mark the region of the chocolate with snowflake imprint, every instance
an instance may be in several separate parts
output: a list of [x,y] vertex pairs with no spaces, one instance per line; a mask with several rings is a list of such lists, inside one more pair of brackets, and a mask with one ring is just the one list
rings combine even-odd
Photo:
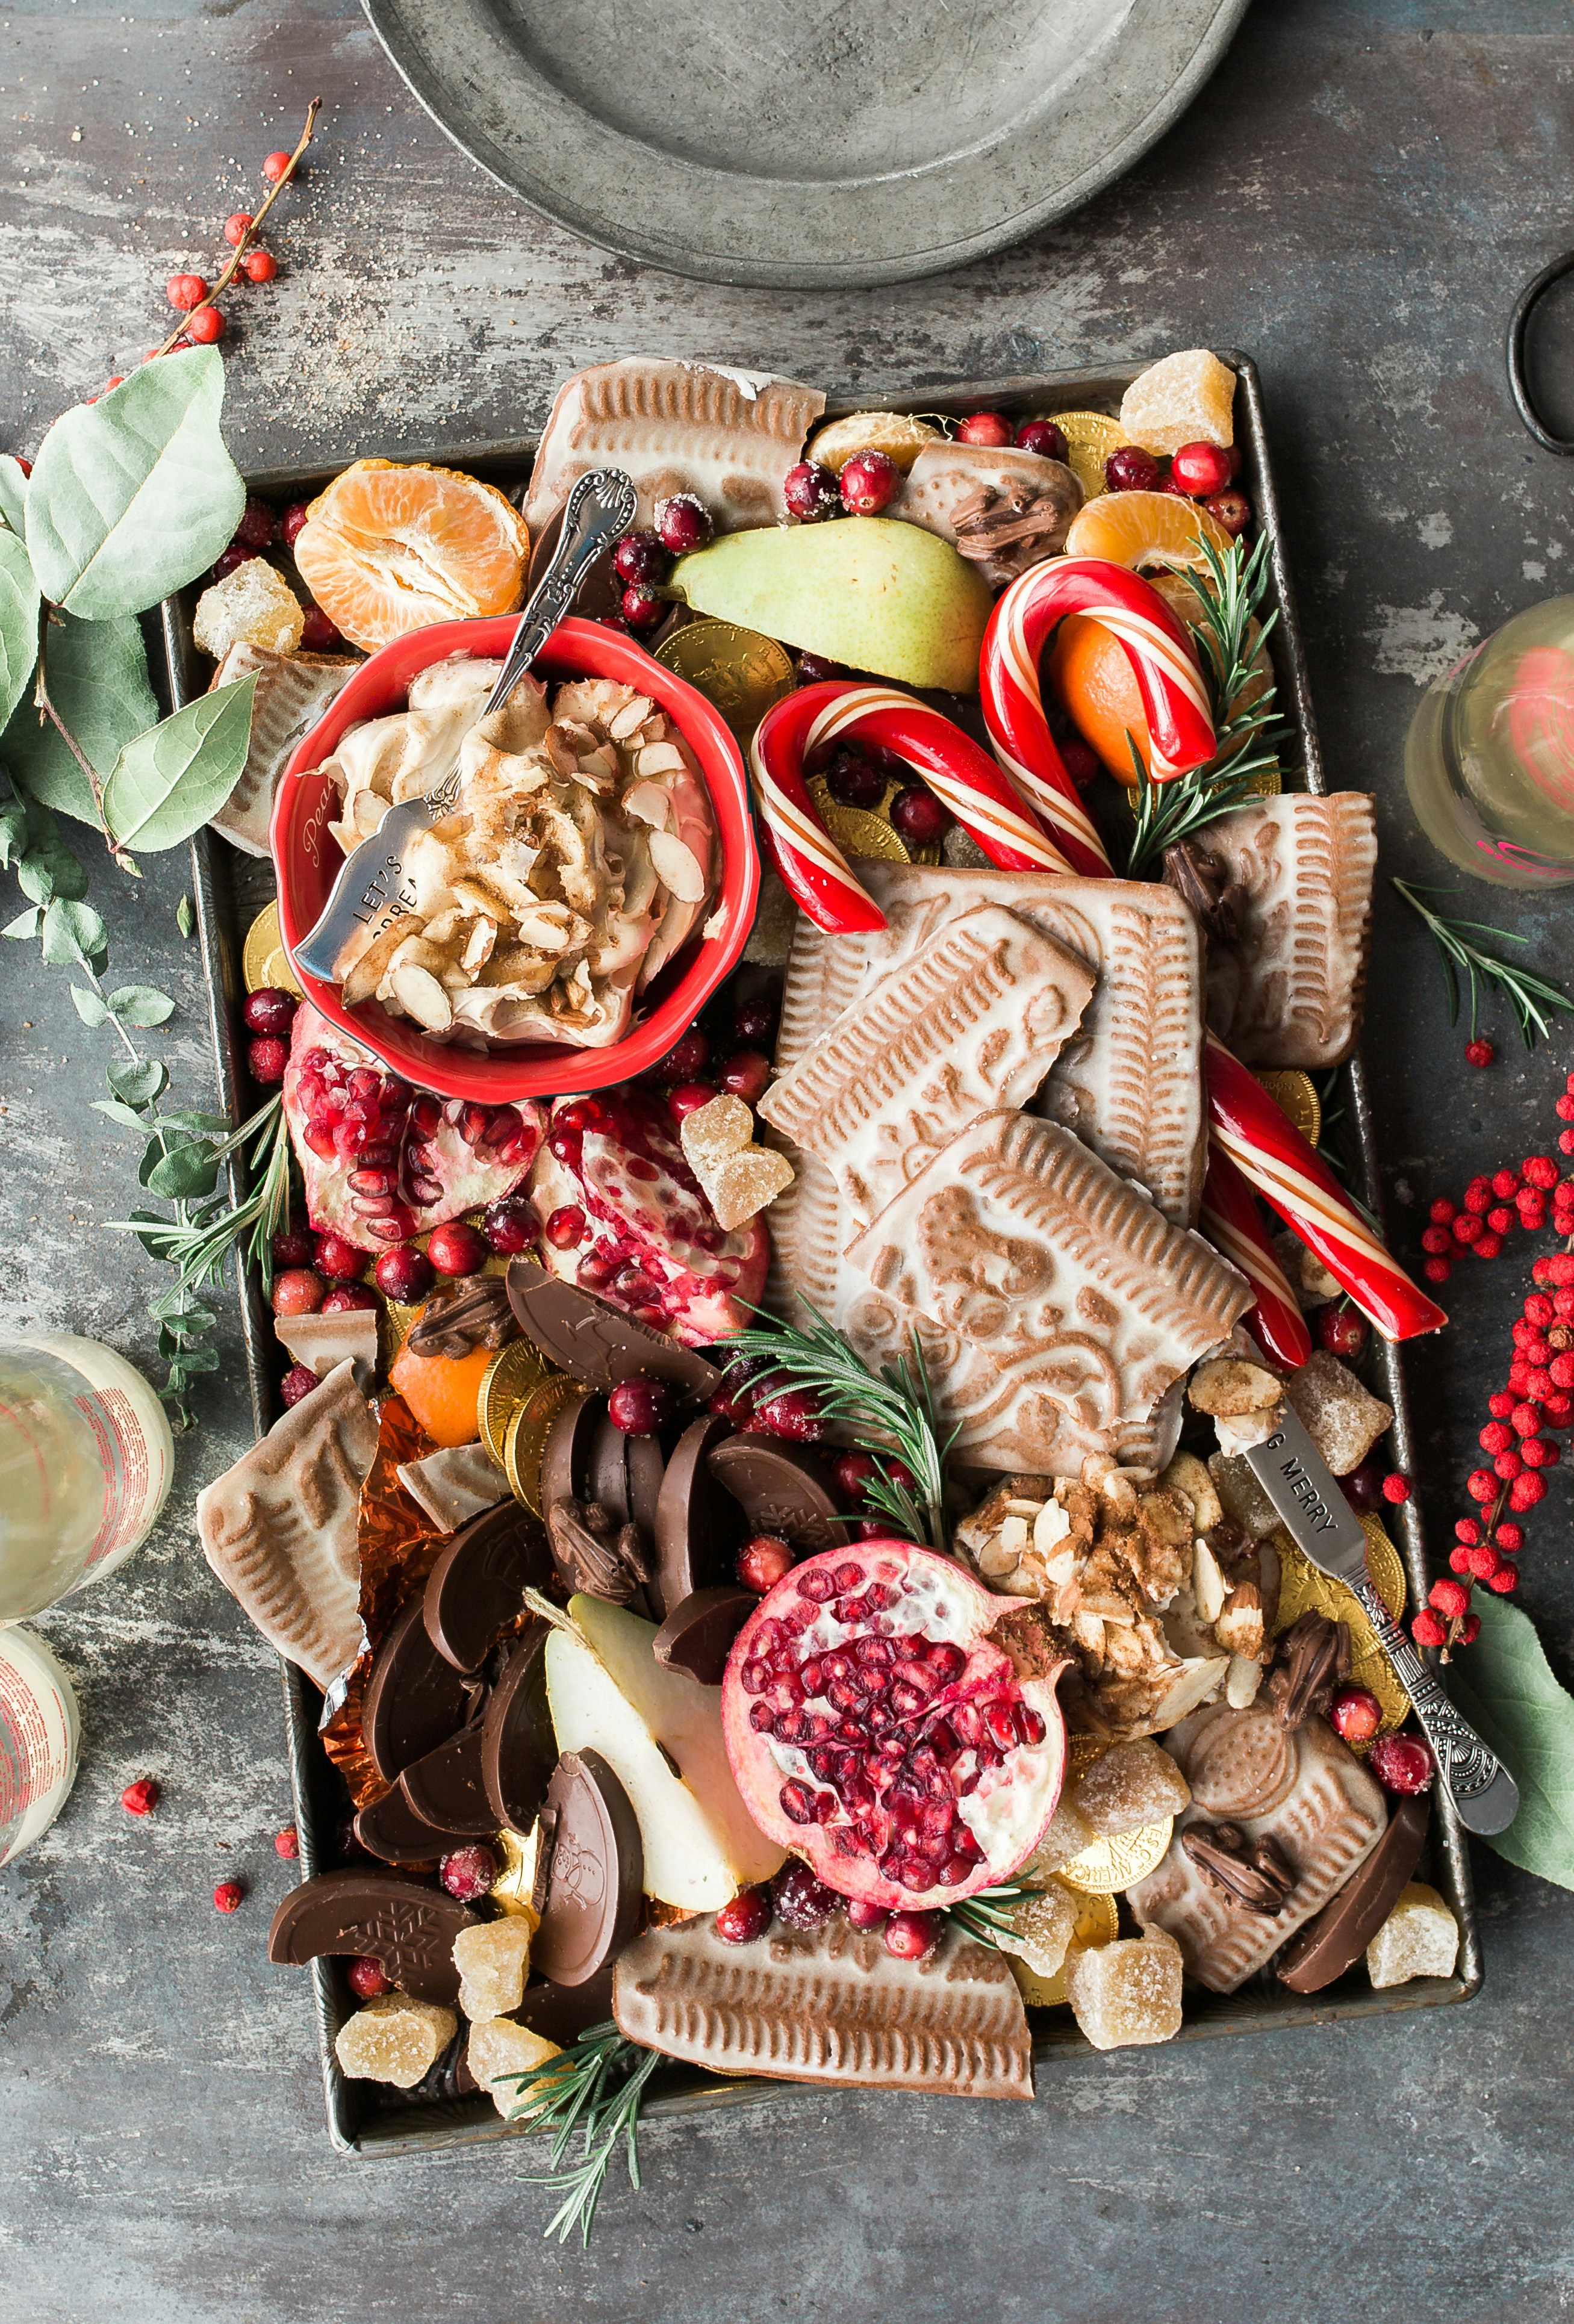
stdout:
[[508,1297],[522,1330],[553,1364],[604,1393],[624,1380],[642,1376],[666,1381],[684,1396],[698,1400],[714,1393],[721,1375],[703,1357],[662,1333],[649,1328],[597,1295],[553,1276],[536,1261],[517,1257],[510,1262],[507,1277]]

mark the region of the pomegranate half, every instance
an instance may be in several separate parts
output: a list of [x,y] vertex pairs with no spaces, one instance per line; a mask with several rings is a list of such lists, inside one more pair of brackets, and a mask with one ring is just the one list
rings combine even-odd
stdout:
[[1060,1797],[1067,1747],[1056,1688],[1061,1665],[1046,1677],[1021,1679],[991,1630],[1018,1601],[994,1596],[950,1558],[896,1539],[878,1539],[825,1553],[796,1565],[765,1597],[733,1644],[723,1682],[722,1720],[734,1777],[760,1830],[808,1861],[822,1881],[848,1897],[891,1908],[943,1906],[1009,1877],[1037,1848]]

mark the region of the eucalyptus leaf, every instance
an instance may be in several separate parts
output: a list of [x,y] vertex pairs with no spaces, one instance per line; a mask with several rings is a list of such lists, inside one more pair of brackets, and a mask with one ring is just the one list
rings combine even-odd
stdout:
[[87,903],[57,898],[49,903],[44,912],[42,933],[43,958],[53,965],[78,963],[88,966],[107,952],[107,932],[101,916]]
[[30,939],[38,934],[42,917],[42,908],[35,907],[19,915],[0,930],[0,936],[14,939]]
[[147,1028],[165,1023],[174,1012],[175,1003],[170,997],[152,987],[134,985],[117,989],[107,995],[108,1007],[113,1015],[128,1024]]
[[[50,621],[45,641],[46,677],[52,703],[103,782],[108,779],[124,747],[157,723],[160,709],[149,680],[146,651],[141,626],[134,618],[88,622],[66,616]],[[20,702],[0,738],[0,758],[23,790],[51,807],[97,828],[99,820],[89,783],[52,724],[42,722],[30,699]]]
[[161,1122],[165,1128],[224,1138],[229,1135],[233,1127],[227,1117],[214,1113],[181,1111],[162,1114]]
[[108,1019],[109,1011],[101,998],[91,991],[73,985],[70,989],[72,1000],[79,1018],[85,1025],[90,1028],[101,1027]]
[[7,868],[25,849],[28,820],[26,802],[19,798],[14,798],[0,805],[0,869]]
[[132,1129],[140,1133],[145,1133],[146,1125],[142,1117],[131,1105],[117,1099],[92,1101],[92,1109],[100,1111],[121,1126]]
[[166,1067],[157,1060],[133,1061],[129,1059],[117,1059],[106,1068],[106,1078],[116,1097],[129,1108],[143,1108],[153,1103],[168,1085],[169,1076]]
[[1479,1636],[1449,1665],[1446,1684],[1451,1700],[1508,1766],[1519,1786],[1522,1804],[1509,1830],[1486,1841],[1508,1861],[1556,1885],[1574,1889],[1574,1701],[1551,1672],[1531,1619],[1505,1600],[1481,1590],[1474,1593],[1472,1609],[1481,1619]]
[[175,915],[178,930],[183,938],[190,939],[193,934],[194,925],[194,915],[191,899],[189,894],[183,894],[178,903]]
[[149,1172],[144,1182],[151,1192],[165,1199],[176,1201],[209,1193],[215,1185],[218,1166],[210,1146],[204,1141],[178,1146],[160,1159]]
[[24,538],[27,479],[18,461],[12,455],[0,456],[0,519],[20,539]]
[[114,394],[65,412],[48,431],[33,467],[26,500],[26,542],[41,587],[51,601],[88,619],[102,620],[144,611],[197,577],[230,541],[245,509],[245,485],[224,446],[218,424],[224,392],[224,364],[217,348],[200,348],[144,364]]
[[41,596],[23,543],[10,530],[0,530],[0,728],[4,727],[26,694],[36,660]]
[[227,800],[245,766],[249,741],[253,703],[257,681],[255,674],[202,696],[125,748],[105,789],[106,818],[117,842],[153,851],[168,849],[192,836]]

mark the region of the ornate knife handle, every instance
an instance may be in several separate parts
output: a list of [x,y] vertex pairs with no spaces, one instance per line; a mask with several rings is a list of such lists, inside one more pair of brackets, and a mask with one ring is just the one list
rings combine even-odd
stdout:
[[1433,1672],[1423,1663],[1408,1635],[1394,1622],[1371,1581],[1364,1575],[1347,1582],[1372,1625],[1375,1637],[1399,1677],[1436,1757],[1441,1779],[1466,1829],[1486,1835],[1502,1831],[1513,1821],[1520,1803],[1517,1787],[1508,1770],[1450,1703]]

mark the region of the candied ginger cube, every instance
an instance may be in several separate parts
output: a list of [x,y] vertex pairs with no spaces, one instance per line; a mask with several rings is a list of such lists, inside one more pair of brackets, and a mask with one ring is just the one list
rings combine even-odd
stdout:
[[1092,2044],[1100,2050],[1157,2043],[1173,2037],[1181,2024],[1182,1957],[1179,1944],[1164,1931],[1155,1926],[1146,1930],[1141,1939],[1073,1950],[1066,1968],[1067,1992],[1078,2025]]
[[1020,1957],[1037,1976],[1052,1978],[1063,1965],[1078,1923],[1081,1901],[1051,1878],[1042,1890],[1014,1904],[1000,1907],[1000,1919],[1009,1925],[995,1927],[995,1941],[999,1950]]
[[1157,455],[1171,454],[1184,445],[1201,440],[1227,447],[1233,444],[1233,399],[1236,379],[1233,372],[1208,349],[1176,352],[1149,367],[1125,390],[1119,418],[1126,438]]
[[395,1991],[370,2000],[340,2027],[335,2041],[336,2052],[347,2076],[376,2080],[407,2089],[421,2080],[446,2049],[458,2028],[454,2011]]
[[1190,1803],[1190,1788],[1176,1762],[1161,1746],[1147,1738],[1116,1744],[1086,1771],[1075,1785],[1076,1806],[1100,1837],[1112,1838],[1148,1826],[1176,1814]]
[[198,648],[218,660],[236,644],[245,641],[268,651],[290,654],[299,650],[303,632],[304,609],[282,577],[264,558],[254,556],[202,594],[196,609],[192,633]]
[[1412,1882],[1403,1889],[1389,1916],[1369,1943],[1366,1954],[1372,1987],[1382,1990],[1419,1977],[1448,1977],[1453,1973],[1458,1943],[1458,1924],[1445,1900],[1435,1889],[1421,1882]]
[[1074,1859],[1094,1845],[1099,1836],[1068,1791],[1062,1793],[1054,1814],[1033,1854],[1014,1877],[1031,1886],[1042,1883],[1059,1867]]
[[508,2077],[528,2072],[560,2052],[560,2046],[505,2015],[486,2016],[472,2026],[467,2053],[468,2068],[481,2088],[488,2091],[498,2112],[507,2119],[521,2107],[522,2086]]
[[1392,1408],[1370,1396],[1348,1368],[1327,1351],[1319,1350],[1289,1380],[1284,1394],[1335,1475],[1344,1476],[1355,1470],[1393,1423]]
[[748,1105],[736,1095],[723,1093],[684,1117],[679,1134],[685,1156],[699,1181],[718,1224],[727,1232],[748,1222],[794,1181],[794,1171],[782,1155],[753,1143],[754,1116]]
[[530,1919],[517,1914],[492,1922],[474,1923],[459,1931],[455,1940],[453,1956],[460,1973],[459,2009],[471,2021],[500,2016],[520,2006],[524,1991],[532,1930]]
[[719,1163],[753,1142],[755,1122],[752,1110],[743,1099],[723,1093],[685,1116],[679,1132],[685,1157],[695,1170]]

